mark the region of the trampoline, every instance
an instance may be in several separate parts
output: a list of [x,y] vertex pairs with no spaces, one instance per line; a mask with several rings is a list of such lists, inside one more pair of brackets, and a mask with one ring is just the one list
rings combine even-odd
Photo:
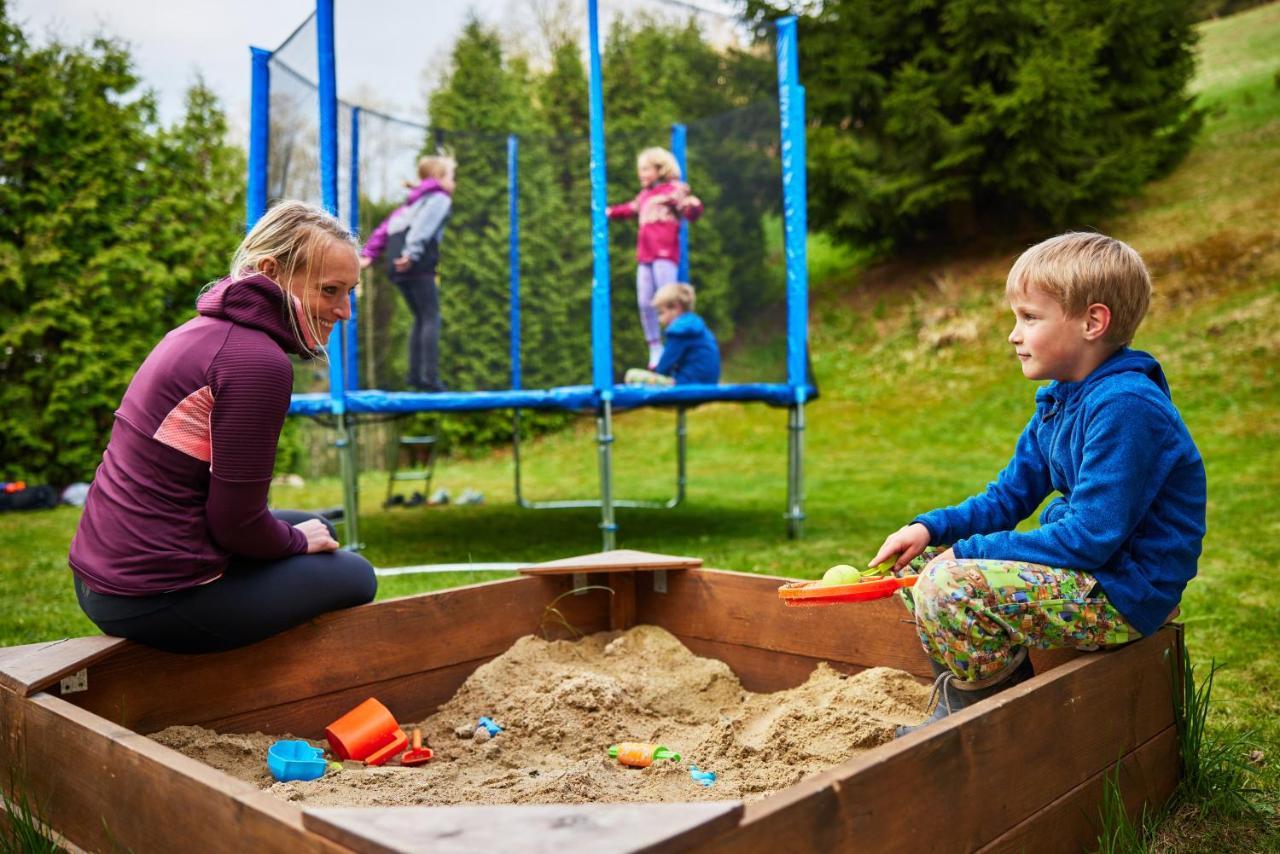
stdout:
[[[587,25],[591,268],[590,313],[590,383],[525,389],[522,374],[520,136],[506,135],[508,387],[431,393],[359,388],[360,320],[354,294],[351,320],[338,325],[329,340],[328,391],[294,394],[289,414],[325,420],[337,433],[347,546],[360,549],[357,433],[362,419],[425,413],[512,411],[516,503],[530,509],[599,507],[603,550],[616,549],[618,530],[615,509],[629,507],[674,507],[686,497],[686,412],[699,405],[718,402],[759,403],[787,409],[787,477],[784,519],[789,537],[802,536],[804,517],[803,442],[806,404],[818,395],[807,369],[808,284],[807,280],[804,91],[798,79],[796,18],[776,21],[777,143],[770,151],[778,164],[785,275],[786,331],[785,379],[779,381],[657,387],[618,384],[615,379],[609,233],[606,212],[605,117],[597,0],[586,0]],[[251,47],[253,78],[247,202],[248,228],[258,221],[273,198],[307,197],[279,177],[292,167],[294,175],[315,169],[319,204],[340,216],[340,198],[346,197],[347,224],[358,234],[361,197],[361,134],[369,119],[417,138],[417,151],[426,150],[432,135],[439,144],[440,131],[338,101],[333,0],[318,0],[315,13],[284,44],[291,44],[308,25],[314,27],[314,86],[305,71],[282,62],[281,52]],[[598,496],[580,500],[528,501],[521,488],[520,418],[523,410],[594,414],[599,475]],[[666,501],[628,501],[614,496],[613,445],[616,412],[643,407],[674,409],[676,420],[677,467],[675,496]],[[272,138],[273,122],[286,108],[315,111],[315,158],[297,157]],[[287,105],[272,88],[283,78],[315,100]],[[686,126],[672,125],[669,145],[684,170],[686,162]],[[689,281],[688,231],[681,225],[681,281]]]

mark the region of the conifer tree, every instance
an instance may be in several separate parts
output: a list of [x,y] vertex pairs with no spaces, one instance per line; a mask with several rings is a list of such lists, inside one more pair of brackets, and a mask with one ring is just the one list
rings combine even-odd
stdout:
[[0,3],[0,457],[4,479],[44,480],[59,484],[92,476],[111,428],[113,413],[134,370],[166,331],[193,314],[195,296],[203,285],[221,275],[239,238],[243,211],[241,154],[223,143],[224,120],[210,92],[199,84],[189,93],[186,118],[174,128],[158,129],[152,94],[141,91],[127,50],[103,37],[77,48],[56,43],[34,48]]
[[801,22],[800,72],[808,93],[811,224],[853,241],[911,243],[940,238],[963,239],[985,230],[1028,224],[1067,226],[1128,196],[1183,157],[1201,121],[1187,89],[1194,67],[1191,0],[1083,0],[1076,2],[933,0],[905,4],[887,0],[832,0]]

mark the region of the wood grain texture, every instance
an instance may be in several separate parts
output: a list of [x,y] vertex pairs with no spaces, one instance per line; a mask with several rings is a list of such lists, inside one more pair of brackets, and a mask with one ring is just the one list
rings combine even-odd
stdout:
[[306,827],[356,851],[404,854],[428,851],[438,854],[468,854],[500,851],[515,854],[550,852],[557,854],[615,854],[681,850],[735,826],[743,808],[735,800],[711,803],[466,806],[345,809],[331,808],[306,810],[303,821]]
[[0,690],[7,690],[23,696],[28,696],[42,690],[63,678],[105,657],[129,642],[120,638],[99,635],[79,638],[72,638],[0,649]]
[[[1099,806],[1102,802],[1105,778],[1114,773],[1114,766],[1096,774],[1056,800],[1047,805],[981,849],[984,854],[1015,854],[1033,850],[1039,854],[1066,854],[1097,849],[1100,829]],[[1155,737],[1128,754],[1118,763],[1119,773],[1118,781],[1128,814],[1136,821],[1140,816],[1145,805],[1149,814],[1172,795],[1179,778],[1178,734],[1175,727],[1168,727]]]
[[[570,588],[567,578],[517,578],[392,600],[327,614],[310,623],[242,649],[207,655],[174,655],[131,643],[90,668],[89,691],[67,696],[67,700],[143,734],[174,724],[206,724],[238,718],[248,721],[256,710],[276,709],[333,693],[359,694],[364,688],[385,686],[405,677],[489,658],[506,651],[517,638],[544,628],[556,636],[557,623],[543,620],[548,604]],[[581,632],[603,631],[608,625],[608,593],[592,590],[581,596],[563,596],[555,607]],[[433,695],[427,694],[418,705],[429,704]]]
[[741,827],[699,848],[708,851],[773,854],[779,839],[809,850],[912,851],[974,851],[990,843],[1173,725],[1172,659],[1178,633],[1168,627],[1153,636],[1113,652],[1085,655],[924,729],[873,750],[747,807]]
[[[300,810],[251,786],[47,694],[24,698],[0,693],[5,722],[0,753],[42,811],[46,821],[77,846],[94,851],[170,852],[197,848],[203,852],[339,852],[341,848],[302,827]],[[7,776],[0,785],[10,786]]]
[[661,626],[682,639],[693,638],[866,667],[891,666],[921,677],[931,677],[931,670],[904,607],[894,598],[862,603],[816,607],[786,607],[777,595],[777,588],[788,579],[711,570],[699,570],[671,575],[666,594],[654,592],[648,585],[637,585],[637,621]]
[[703,566],[703,559],[684,556],[676,556],[626,549],[608,551],[571,557],[521,567],[518,572],[528,575],[560,575],[578,572],[601,573],[694,569]]

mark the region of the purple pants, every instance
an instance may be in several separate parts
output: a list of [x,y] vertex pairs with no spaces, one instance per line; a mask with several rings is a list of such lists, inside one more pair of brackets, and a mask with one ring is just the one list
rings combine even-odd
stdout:
[[656,259],[650,263],[639,263],[637,267],[636,282],[637,298],[641,321],[646,341],[651,344],[661,343],[661,333],[656,311],[650,304],[657,290],[664,285],[678,281],[678,264],[674,261],[663,259]]

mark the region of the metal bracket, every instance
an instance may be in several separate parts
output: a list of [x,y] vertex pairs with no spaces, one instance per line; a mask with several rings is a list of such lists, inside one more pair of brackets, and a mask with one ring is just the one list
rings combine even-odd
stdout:
[[667,583],[667,570],[663,569],[659,569],[652,572],[653,580],[653,588],[655,592],[664,594],[668,592]]
[[60,682],[60,694],[64,695],[86,691],[88,690],[88,686],[87,669],[82,669],[67,677],[63,678]]

